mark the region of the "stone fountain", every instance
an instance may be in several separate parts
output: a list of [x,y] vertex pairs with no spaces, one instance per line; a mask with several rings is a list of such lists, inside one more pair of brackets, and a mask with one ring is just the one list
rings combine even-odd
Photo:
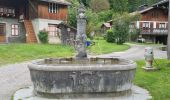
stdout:
[[34,87],[34,92],[36,95],[48,98],[52,98],[63,97],[67,95],[72,96],[82,95],[86,94],[86,96],[91,94],[110,93],[114,93],[116,94],[126,92],[130,90],[132,86],[132,82],[135,75],[136,65],[137,64],[132,61],[127,60],[123,59],[111,58],[87,58],[86,45],[85,47],[86,37],[86,21],[85,10],[83,5],[80,5],[79,10],[78,8],[77,25],[77,36],[76,38],[78,42],[77,47],[77,54],[75,58],[56,58],[58,59],[51,58],[33,62],[33,63],[28,65],[30,72],[31,77]]
[[[78,32],[76,38],[78,42],[77,47],[77,54],[75,58],[51,58],[35,61],[28,65],[28,67],[30,71],[31,79],[33,83],[33,92],[35,96],[46,98],[56,98],[54,99],[63,98],[67,98],[67,99],[80,97],[81,98],[88,98],[98,96],[107,96],[105,97],[111,96],[113,97],[127,95],[127,94],[131,95],[131,89],[133,85],[133,80],[135,75],[136,67],[137,66],[135,62],[129,60],[114,58],[88,58],[87,55],[85,43],[86,39],[86,21],[85,10],[83,5],[80,5],[78,12],[77,21],[77,28]],[[123,100],[125,99],[120,99]]]

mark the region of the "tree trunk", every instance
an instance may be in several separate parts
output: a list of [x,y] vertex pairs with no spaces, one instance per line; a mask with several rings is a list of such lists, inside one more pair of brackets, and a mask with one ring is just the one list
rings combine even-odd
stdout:
[[[168,21],[168,36],[167,43],[168,41],[167,46],[167,58],[170,59],[170,5],[169,3],[169,7],[168,10],[169,8]],[[170,0],[169,1],[170,3]]]

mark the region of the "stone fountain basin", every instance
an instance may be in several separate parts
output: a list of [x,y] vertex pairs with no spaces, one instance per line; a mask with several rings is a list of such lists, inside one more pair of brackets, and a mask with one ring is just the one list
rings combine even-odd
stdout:
[[133,84],[133,80],[135,75],[136,68],[137,66],[135,62],[129,60],[113,58],[91,58],[85,59],[65,58],[61,58],[57,59],[49,58],[50,59],[46,59],[35,61],[28,65],[30,72],[30,73],[34,88],[34,93],[41,96],[46,97],[51,97],[55,96],[59,94],[79,94],[100,93],[104,93],[121,92],[130,90]]

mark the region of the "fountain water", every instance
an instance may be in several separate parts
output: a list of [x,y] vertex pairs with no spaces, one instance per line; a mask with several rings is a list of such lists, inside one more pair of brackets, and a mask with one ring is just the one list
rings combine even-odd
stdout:
[[67,98],[74,97],[72,98],[79,96],[87,98],[93,95],[92,97],[95,95],[101,96],[102,95],[109,96],[107,95],[115,96],[122,95],[126,93],[131,93],[130,91],[133,84],[132,82],[134,78],[136,69],[136,64],[135,62],[123,59],[113,58],[88,58],[87,55],[85,43],[86,41],[86,21],[85,10],[83,5],[80,5],[78,12],[77,21],[77,29],[78,33],[76,38],[78,42],[76,50],[77,50],[77,54],[75,58],[56,58],[58,59],[52,58],[35,61],[28,65],[28,67],[30,71],[31,79],[33,83],[34,91],[34,95],[47,98]]

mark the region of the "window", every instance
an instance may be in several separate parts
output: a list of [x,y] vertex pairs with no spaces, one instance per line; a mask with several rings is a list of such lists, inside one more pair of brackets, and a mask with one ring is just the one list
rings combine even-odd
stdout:
[[159,28],[162,29],[166,28],[165,23],[159,23]]
[[61,35],[59,29],[58,30],[57,25],[49,25],[48,27],[49,37],[59,37],[60,39]]
[[144,28],[149,28],[150,26],[149,27],[149,22],[144,22],[142,26]]
[[19,26],[17,24],[13,24],[12,27],[12,36],[18,36],[19,34]]
[[1,6],[0,9],[0,13],[3,13],[4,10]]
[[49,3],[49,13],[58,13],[59,11],[59,5],[55,3]]

